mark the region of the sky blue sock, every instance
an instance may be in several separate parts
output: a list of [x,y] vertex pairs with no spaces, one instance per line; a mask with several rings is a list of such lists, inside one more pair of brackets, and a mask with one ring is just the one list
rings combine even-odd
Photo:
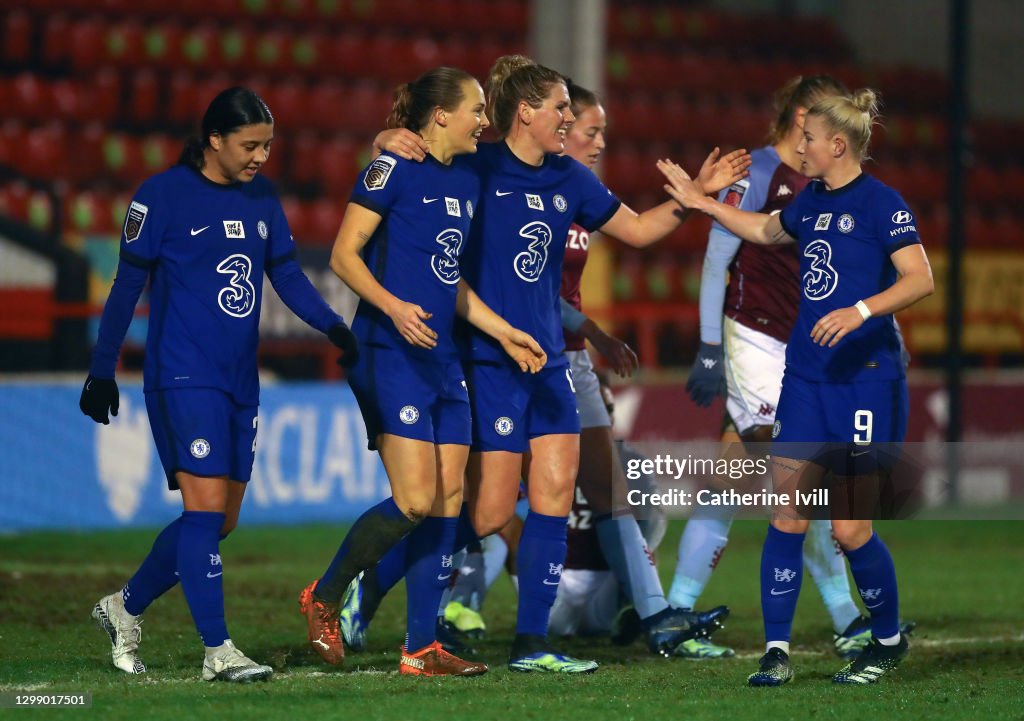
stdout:
[[406,560],[407,622],[406,651],[414,652],[432,643],[436,638],[437,609],[454,570],[452,560],[453,548],[457,518],[428,517],[406,538],[407,556]]
[[620,516],[607,516],[596,521],[595,527],[601,550],[614,574],[623,587],[641,619],[652,617],[668,607],[656,567],[634,516],[627,514]]
[[668,594],[668,603],[679,608],[694,608],[727,544],[732,521],[732,517],[703,517],[699,515],[704,507],[699,507],[687,522],[679,542],[677,561],[673,581]]
[[223,591],[223,569],[219,553],[219,532],[225,521],[225,514],[213,512],[186,511],[182,513],[177,554],[177,566],[184,594],[197,629],[206,647],[219,647],[229,637],[225,621]]
[[148,555],[136,572],[125,586],[122,592],[126,611],[133,615],[141,615],[152,602],[178,583],[177,560],[180,530],[182,518],[179,516],[161,531],[155,540]]
[[871,616],[873,635],[877,638],[888,638],[899,634],[899,616],[897,583],[894,563],[888,550],[877,534],[873,533],[870,539],[858,549],[846,551],[852,573],[862,599]]
[[792,625],[803,576],[803,546],[805,534],[785,533],[770,525],[763,549],[761,563],[761,601],[765,630],[766,642],[779,641],[790,642]]
[[566,554],[567,516],[550,516],[537,513],[531,510],[527,515],[519,544],[517,562],[519,581],[519,598],[516,629],[516,633],[542,637],[546,636],[551,608],[555,600]]
[[811,520],[809,527],[803,555],[805,566],[818,589],[832,619],[835,632],[840,634],[854,621],[860,617],[861,613],[852,597],[847,574],[846,558],[833,537],[831,522],[827,520]]

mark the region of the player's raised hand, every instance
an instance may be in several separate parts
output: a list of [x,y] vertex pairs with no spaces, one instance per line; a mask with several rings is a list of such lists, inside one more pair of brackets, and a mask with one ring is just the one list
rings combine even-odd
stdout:
[[832,311],[818,320],[813,327],[810,334],[813,342],[821,346],[834,347],[844,337],[864,324],[864,319],[860,311],[854,305]]
[[512,328],[509,332],[498,338],[505,352],[518,364],[522,372],[537,373],[546,365],[547,357],[544,351],[534,338],[525,332]]
[[113,378],[109,379],[95,378],[90,374],[85,381],[80,399],[80,408],[84,414],[90,417],[96,422],[106,425],[110,423],[109,415],[117,416],[119,408],[119,392],[116,382]]
[[388,313],[400,335],[412,345],[429,349],[436,347],[438,334],[425,323],[433,315],[418,305],[402,301],[398,301]]
[[337,360],[337,363],[344,368],[349,368],[353,366],[358,358],[359,354],[358,343],[354,334],[345,323],[339,323],[330,328],[327,333],[328,338],[332,344],[341,350],[341,354]]
[[423,161],[430,148],[421,136],[405,128],[396,128],[379,132],[373,142],[373,153],[374,157],[385,151],[408,160]]
[[663,159],[657,161],[657,167],[669,182],[664,188],[674,200],[686,209],[700,209],[701,204],[706,201],[707,197],[702,188],[694,182],[684,170],[671,160]]
[[588,335],[587,339],[607,362],[614,372],[622,378],[631,376],[637,369],[639,364],[637,355],[629,345],[619,339],[598,330],[598,332]]
[[716,146],[705,160],[696,177],[696,182],[707,195],[714,195],[750,174],[748,169],[752,163],[751,155],[744,149],[738,149],[720,157],[720,148]]

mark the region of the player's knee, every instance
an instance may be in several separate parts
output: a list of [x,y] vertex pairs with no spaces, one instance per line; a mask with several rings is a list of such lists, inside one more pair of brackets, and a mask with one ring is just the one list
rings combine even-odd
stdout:
[[798,534],[802,534],[807,532],[809,525],[809,521],[804,519],[780,518],[776,518],[771,520],[771,525],[783,533]]
[[873,531],[870,523],[853,522],[833,521],[833,533],[841,548],[848,551],[857,549],[864,545],[871,537]]
[[476,514],[472,520],[474,529],[478,535],[482,538],[502,530],[509,522],[514,512],[502,513],[493,511]]
[[433,489],[419,489],[421,490],[408,491],[395,495],[394,499],[396,503],[410,521],[419,522],[429,515],[435,500],[435,494]]

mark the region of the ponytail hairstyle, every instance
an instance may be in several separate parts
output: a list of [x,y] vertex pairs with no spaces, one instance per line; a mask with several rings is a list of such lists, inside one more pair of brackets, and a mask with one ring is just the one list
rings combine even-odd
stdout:
[[880,100],[877,92],[869,88],[862,88],[849,95],[828,97],[815,103],[808,111],[808,115],[820,116],[824,121],[831,135],[842,133],[847,137],[853,156],[862,161],[868,158],[867,153],[873,127],[879,114]]
[[600,106],[600,101],[596,93],[577,84],[570,78],[564,78],[566,83],[570,99],[570,108],[572,112],[577,118],[588,109]]
[[439,107],[448,112],[454,112],[466,96],[461,85],[468,80],[476,81],[473,76],[467,72],[457,68],[441,66],[433,69],[420,76],[416,81],[398,86],[394,92],[392,109],[386,121],[386,128],[405,128],[418,133],[430,123],[435,108]]
[[200,136],[190,138],[186,143],[179,157],[178,163],[201,171],[204,165],[204,150],[210,146],[209,138],[213,133],[224,137],[243,126],[262,123],[273,124],[274,120],[269,108],[262,98],[253,91],[245,87],[235,86],[220,92],[209,105],[203,117]]
[[486,88],[489,116],[500,136],[504,137],[510,132],[518,110],[519,103],[524,101],[534,108],[540,108],[553,85],[566,83],[565,78],[560,73],[538,64],[531,59],[521,55],[507,55],[499,58],[491,68]]
[[797,76],[791,79],[775,93],[773,100],[775,116],[768,135],[768,144],[774,145],[782,141],[794,124],[797,109],[801,107],[808,109],[820,100],[830,96],[849,95],[849,91],[843,83],[829,75]]

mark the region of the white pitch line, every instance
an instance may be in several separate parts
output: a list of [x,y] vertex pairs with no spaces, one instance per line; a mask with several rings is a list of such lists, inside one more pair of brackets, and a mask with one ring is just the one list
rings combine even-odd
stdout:
[[[960,645],[1007,643],[1024,643],[1024,634],[987,637],[958,637],[931,639],[927,638],[915,639],[915,635],[909,634],[911,648],[937,648]],[[831,655],[832,651],[827,651],[810,649],[806,650],[801,649],[793,651],[793,655],[818,656],[826,656]],[[737,653],[733,658],[744,660],[749,659],[756,660],[761,657],[762,653]]]

